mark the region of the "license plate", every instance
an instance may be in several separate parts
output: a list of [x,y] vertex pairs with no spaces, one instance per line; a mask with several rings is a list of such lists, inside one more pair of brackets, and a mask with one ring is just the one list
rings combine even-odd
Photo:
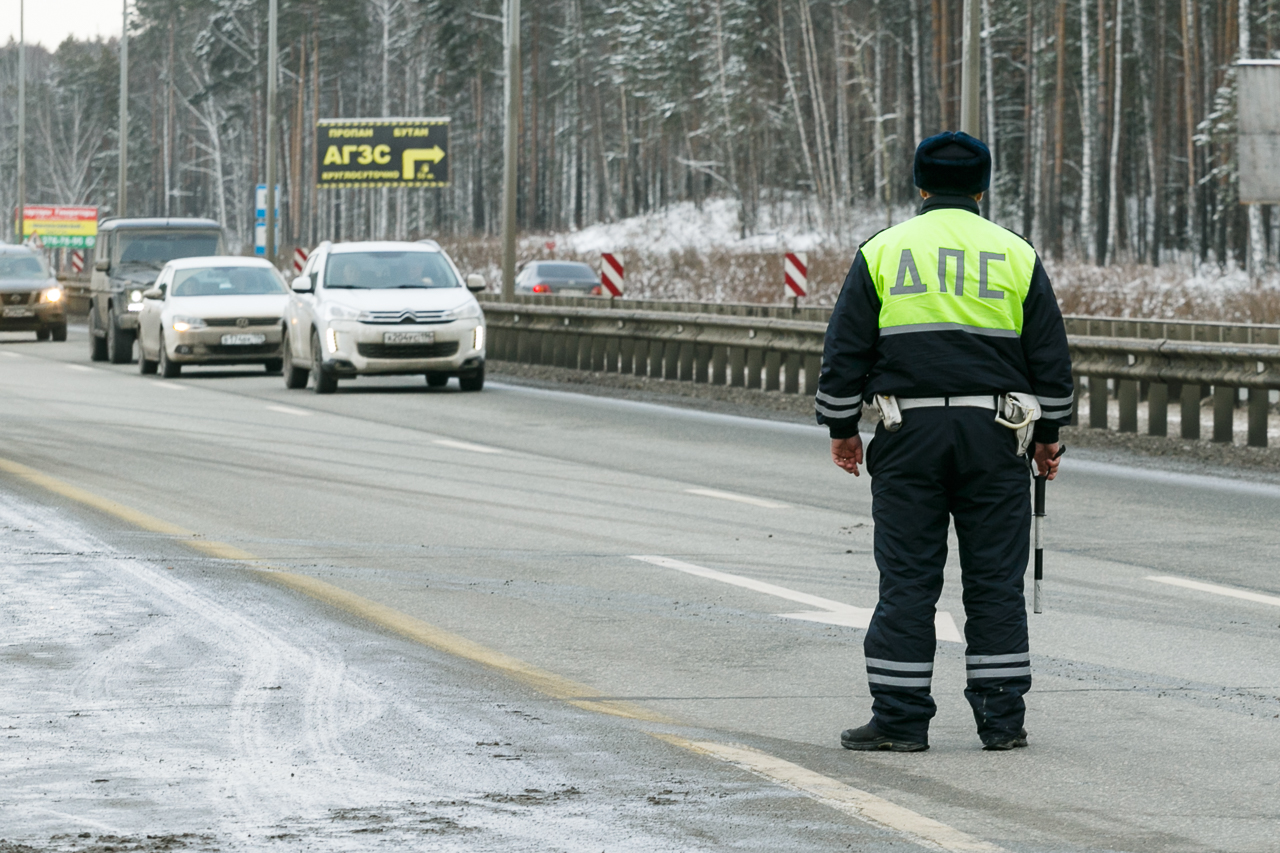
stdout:
[[259,345],[265,343],[267,337],[263,334],[226,334],[221,337],[221,345]]
[[13,318],[34,317],[34,309],[27,307],[10,307],[4,307],[3,312],[3,317],[8,318]]
[[434,343],[434,337],[435,333],[431,331],[424,332],[385,332],[383,344],[429,344]]

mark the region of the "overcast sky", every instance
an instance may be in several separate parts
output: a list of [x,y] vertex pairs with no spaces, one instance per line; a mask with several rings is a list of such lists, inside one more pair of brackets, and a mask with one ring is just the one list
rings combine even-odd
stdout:
[[[98,36],[109,37],[119,35],[121,27],[121,0],[25,0],[25,34],[28,43],[40,43],[52,51],[70,34],[84,39]],[[0,43],[8,43],[11,38],[16,41],[18,37],[20,0],[0,0]]]

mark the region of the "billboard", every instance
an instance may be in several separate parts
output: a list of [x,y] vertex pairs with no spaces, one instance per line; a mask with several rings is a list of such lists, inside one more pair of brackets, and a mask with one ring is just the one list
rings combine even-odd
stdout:
[[[85,206],[34,205],[24,205],[23,240],[38,235],[41,244],[47,248],[65,248],[82,249],[95,247],[96,242],[98,215],[97,207]],[[16,208],[14,214],[16,228],[17,214]]]
[[450,119],[436,118],[322,119],[317,122],[317,186],[322,188],[413,187],[444,187],[449,185],[448,133]]
[[1280,60],[1242,60],[1236,65],[1237,75],[1239,186],[1239,200],[1243,203],[1280,204]]

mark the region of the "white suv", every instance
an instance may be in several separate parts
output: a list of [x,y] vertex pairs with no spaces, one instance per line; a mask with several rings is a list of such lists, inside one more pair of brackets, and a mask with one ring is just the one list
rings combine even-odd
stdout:
[[472,274],[464,280],[449,256],[433,240],[416,243],[394,242],[321,243],[292,284],[293,294],[285,315],[284,378],[288,388],[305,388],[310,374],[314,374],[315,393],[333,393],[339,379],[369,374],[425,374],[428,387],[441,387],[457,375],[462,391],[480,391],[484,384],[485,328],[483,312],[471,292],[484,290],[484,277]]

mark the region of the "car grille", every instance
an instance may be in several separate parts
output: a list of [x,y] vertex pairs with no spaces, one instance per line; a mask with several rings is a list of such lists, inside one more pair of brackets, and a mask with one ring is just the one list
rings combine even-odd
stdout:
[[451,311],[415,311],[406,310],[402,311],[376,311],[366,312],[361,318],[361,322],[376,324],[419,323],[424,324],[438,324],[452,321]]
[[241,326],[241,320],[245,321],[242,327],[253,326],[275,326],[281,323],[281,317],[256,317],[240,318],[233,317],[229,318],[206,318],[205,322],[211,327]]
[[357,347],[358,353],[364,358],[395,359],[417,359],[450,357],[457,353],[459,345],[457,341],[448,341],[429,344],[392,345],[372,343],[359,343]]
[[7,306],[25,305],[29,304],[36,295],[35,293],[25,293],[20,292],[16,293],[6,293],[0,294],[0,304]]
[[223,345],[219,344],[207,345],[205,349],[209,355],[244,355],[248,356],[261,355],[270,355],[279,353],[281,349],[281,343],[265,343],[257,345]]

